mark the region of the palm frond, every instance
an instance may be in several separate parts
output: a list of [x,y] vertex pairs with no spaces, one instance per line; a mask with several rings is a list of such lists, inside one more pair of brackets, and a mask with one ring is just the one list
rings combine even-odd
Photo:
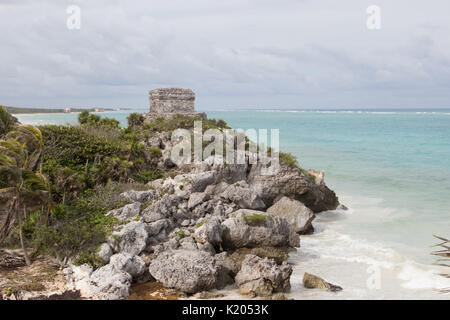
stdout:
[[[433,247],[439,247],[444,249],[433,251],[431,254],[436,256],[443,257],[443,258],[436,259],[438,260],[434,263],[436,265],[450,268],[449,264],[446,263],[450,261],[450,240],[447,239],[439,236],[433,235],[436,238],[441,241],[437,244],[433,245]],[[441,293],[450,293],[450,288],[445,288],[440,290]],[[450,270],[448,274],[440,274],[445,277],[450,278]]]

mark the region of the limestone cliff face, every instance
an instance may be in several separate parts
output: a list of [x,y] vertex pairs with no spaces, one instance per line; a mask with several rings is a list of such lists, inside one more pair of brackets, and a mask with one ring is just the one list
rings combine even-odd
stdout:
[[149,119],[154,119],[158,117],[172,118],[176,115],[180,115],[192,117],[198,117],[206,120],[206,114],[202,113],[197,113],[194,106],[195,100],[195,94],[191,89],[173,88],[161,88],[152,90],[149,92],[150,104],[150,112],[145,116]]

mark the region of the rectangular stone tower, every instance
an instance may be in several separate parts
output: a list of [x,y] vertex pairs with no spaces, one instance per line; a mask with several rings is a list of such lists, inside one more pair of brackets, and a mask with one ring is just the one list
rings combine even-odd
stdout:
[[194,104],[195,98],[195,94],[192,90],[188,89],[174,88],[162,88],[149,91],[150,97],[150,113],[191,113],[195,112]]
[[150,105],[150,112],[145,117],[149,119],[154,119],[158,117],[172,118],[176,115],[186,116],[198,118],[206,119],[206,113],[197,113],[194,106],[195,98],[195,94],[191,89],[173,88],[161,88],[149,91]]

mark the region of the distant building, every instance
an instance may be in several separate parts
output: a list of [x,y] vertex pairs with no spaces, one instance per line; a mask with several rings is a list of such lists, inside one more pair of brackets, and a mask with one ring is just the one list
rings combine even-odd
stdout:
[[71,112],[71,108],[70,107],[66,107],[64,110],[65,113],[70,113]]
[[94,112],[104,112],[105,111],[104,108],[96,108],[95,107]]

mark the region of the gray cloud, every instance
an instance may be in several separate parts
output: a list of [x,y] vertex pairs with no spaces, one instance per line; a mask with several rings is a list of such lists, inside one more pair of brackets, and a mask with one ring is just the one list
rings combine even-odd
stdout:
[[[421,1],[376,1],[382,10],[382,30],[367,31],[365,9],[373,2],[354,0],[337,3],[331,0],[313,1],[230,0],[226,1],[199,0],[145,1],[99,0],[59,1],[42,0],[38,1],[0,1],[1,54],[0,67],[0,103],[5,105],[50,107],[97,105],[130,107],[147,106],[147,91],[155,87],[172,86],[190,87],[196,91],[199,109],[228,107],[368,107],[450,107],[450,28],[448,0],[437,0],[427,4]],[[73,4],[81,6],[82,30],[67,30],[66,25],[66,7]]]

